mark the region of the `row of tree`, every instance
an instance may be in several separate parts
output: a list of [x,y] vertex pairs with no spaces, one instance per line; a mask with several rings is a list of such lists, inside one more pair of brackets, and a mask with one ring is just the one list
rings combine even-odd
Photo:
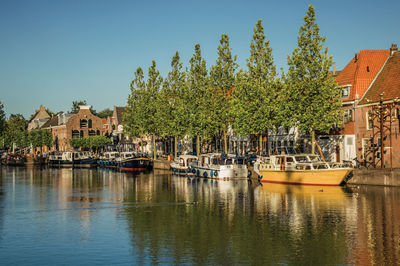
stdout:
[[199,153],[199,136],[206,140],[216,136],[223,136],[225,151],[227,153],[227,131],[230,126],[237,134],[245,136],[252,134],[263,136],[270,130],[276,131],[281,126],[296,127],[303,132],[311,132],[314,139],[314,131],[328,132],[333,126],[341,124],[341,112],[340,89],[336,85],[335,79],[329,72],[333,62],[332,57],[328,55],[328,49],[324,47],[325,37],[320,36],[318,26],[315,20],[315,8],[310,5],[299,32],[298,46],[288,58],[288,71],[278,76],[273,60],[272,50],[266,37],[261,19],[256,24],[250,47],[250,56],[247,60],[247,69],[238,71],[237,56],[232,56],[228,35],[222,34],[218,48],[218,59],[208,72],[205,59],[202,57],[199,43],[195,45],[195,51],[189,62],[189,68],[184,72],[178,51],[172,58],[170,71],[165,79],[161,77],[154,60],[148,71],[148,77],[145,81],[143,70],[139,67],[135,72],[123,119],[125,133],[130,136],[139,137],[146,135],[153,135],[153,148],[155,136],[175,136],[175,140],[186,135],[197,136],[197,153]]
[[85,136],[87,137],[78,138],[74,138],[70,139],[70,144],[73,148],[77,149],[78,148],[83,148],[88,149],[94,151],[99,151],[97,150],[107,145],[112,144],[112,143],[111,139],[105,136]]

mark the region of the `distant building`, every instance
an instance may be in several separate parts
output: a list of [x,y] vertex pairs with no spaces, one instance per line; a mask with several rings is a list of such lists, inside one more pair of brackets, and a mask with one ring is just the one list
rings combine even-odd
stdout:
[[105,133],[103,129],[104,125],[102,119],[94,115],[90,111],[90,106],[82,105],[78,113],[74,114],[71,113],[67,114],[60,114],[51,118],[42,128],[48,128],[52,130],[53,138],[53,150],[65,151],[73,149],[69,144],[71,138],[76,137],[94,136],[99,135],[104,135]]
[[51,117],[46,110],[44,106],[40,105],[40,106],[39,110],[36,110],[31,119],[28,121],[27,130],[30,131],[34,129],[38,129],[44,125]]

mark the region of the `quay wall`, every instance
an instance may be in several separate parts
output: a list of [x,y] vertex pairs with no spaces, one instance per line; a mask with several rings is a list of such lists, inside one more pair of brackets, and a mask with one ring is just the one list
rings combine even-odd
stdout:
[[169,170],[170,168],[170,163],[172,163],[168,160],[154,160],[153,163],[153,168],[156,169],[160,169]]
[[400,169],[392,169],[394,170],[386,169],[362,169],[364,170],[355,169],[353,172],[353,176],[348,182],[348,184],[361,185],[372,185],[393,186],[400,186]]

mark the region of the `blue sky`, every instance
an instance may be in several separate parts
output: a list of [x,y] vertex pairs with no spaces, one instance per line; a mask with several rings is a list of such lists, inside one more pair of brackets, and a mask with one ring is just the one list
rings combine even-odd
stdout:
[[258,19],[262,19],[265,32],[272,48],[276,67],[286,69],[287,56],[297,45],[297,36],[309,3],[316,7],[317,21],[321,32],[327,39],[325,44],[336,63],[336,69],[342,69],[360,49],[388,49],[393,42],[399,44],[400,32],[398,11],[400,7],[400,1],[341,0],[331,1],[284,1],[240,1],[232,0],[194,1],[188,0],[174,1],[72,0],[65,1],[53,0],[14,0],[10,1],[0,0],[0,101],[4,103],[7,116],[12,113],[21,113],[27,118],[42,104],[54,112],[69,111],[74,100],[85,100],[97,110],[125,105],[134,71],[140,66],[147,72],[152,60],[156,61],[159,70],[164,77],[169,73],[171,57],[178,50],[185,67],[193,53],[195,44],[199,42],[208,67],[215,63],[217,56],[217,47],[222,33],[228,33],[233,54],[238,55],[238,64],[244,69],[254,26]]

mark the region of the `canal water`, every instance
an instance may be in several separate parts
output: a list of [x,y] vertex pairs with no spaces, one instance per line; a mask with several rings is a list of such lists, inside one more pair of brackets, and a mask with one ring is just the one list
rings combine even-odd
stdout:
[[400,262],[400,188],[362,186],[345,188],[339,187],[295,186],[251,183],[246,180],[222,181],[203,179],[189,179],[172,175],[168,172],[158,171],[136,175],[101,169],[47,169],[2,167],[0,171],[0,257],[2,265],[88,265],[157,264],[268,265],[272,264],[295,265],[379,264],[393,265]]

